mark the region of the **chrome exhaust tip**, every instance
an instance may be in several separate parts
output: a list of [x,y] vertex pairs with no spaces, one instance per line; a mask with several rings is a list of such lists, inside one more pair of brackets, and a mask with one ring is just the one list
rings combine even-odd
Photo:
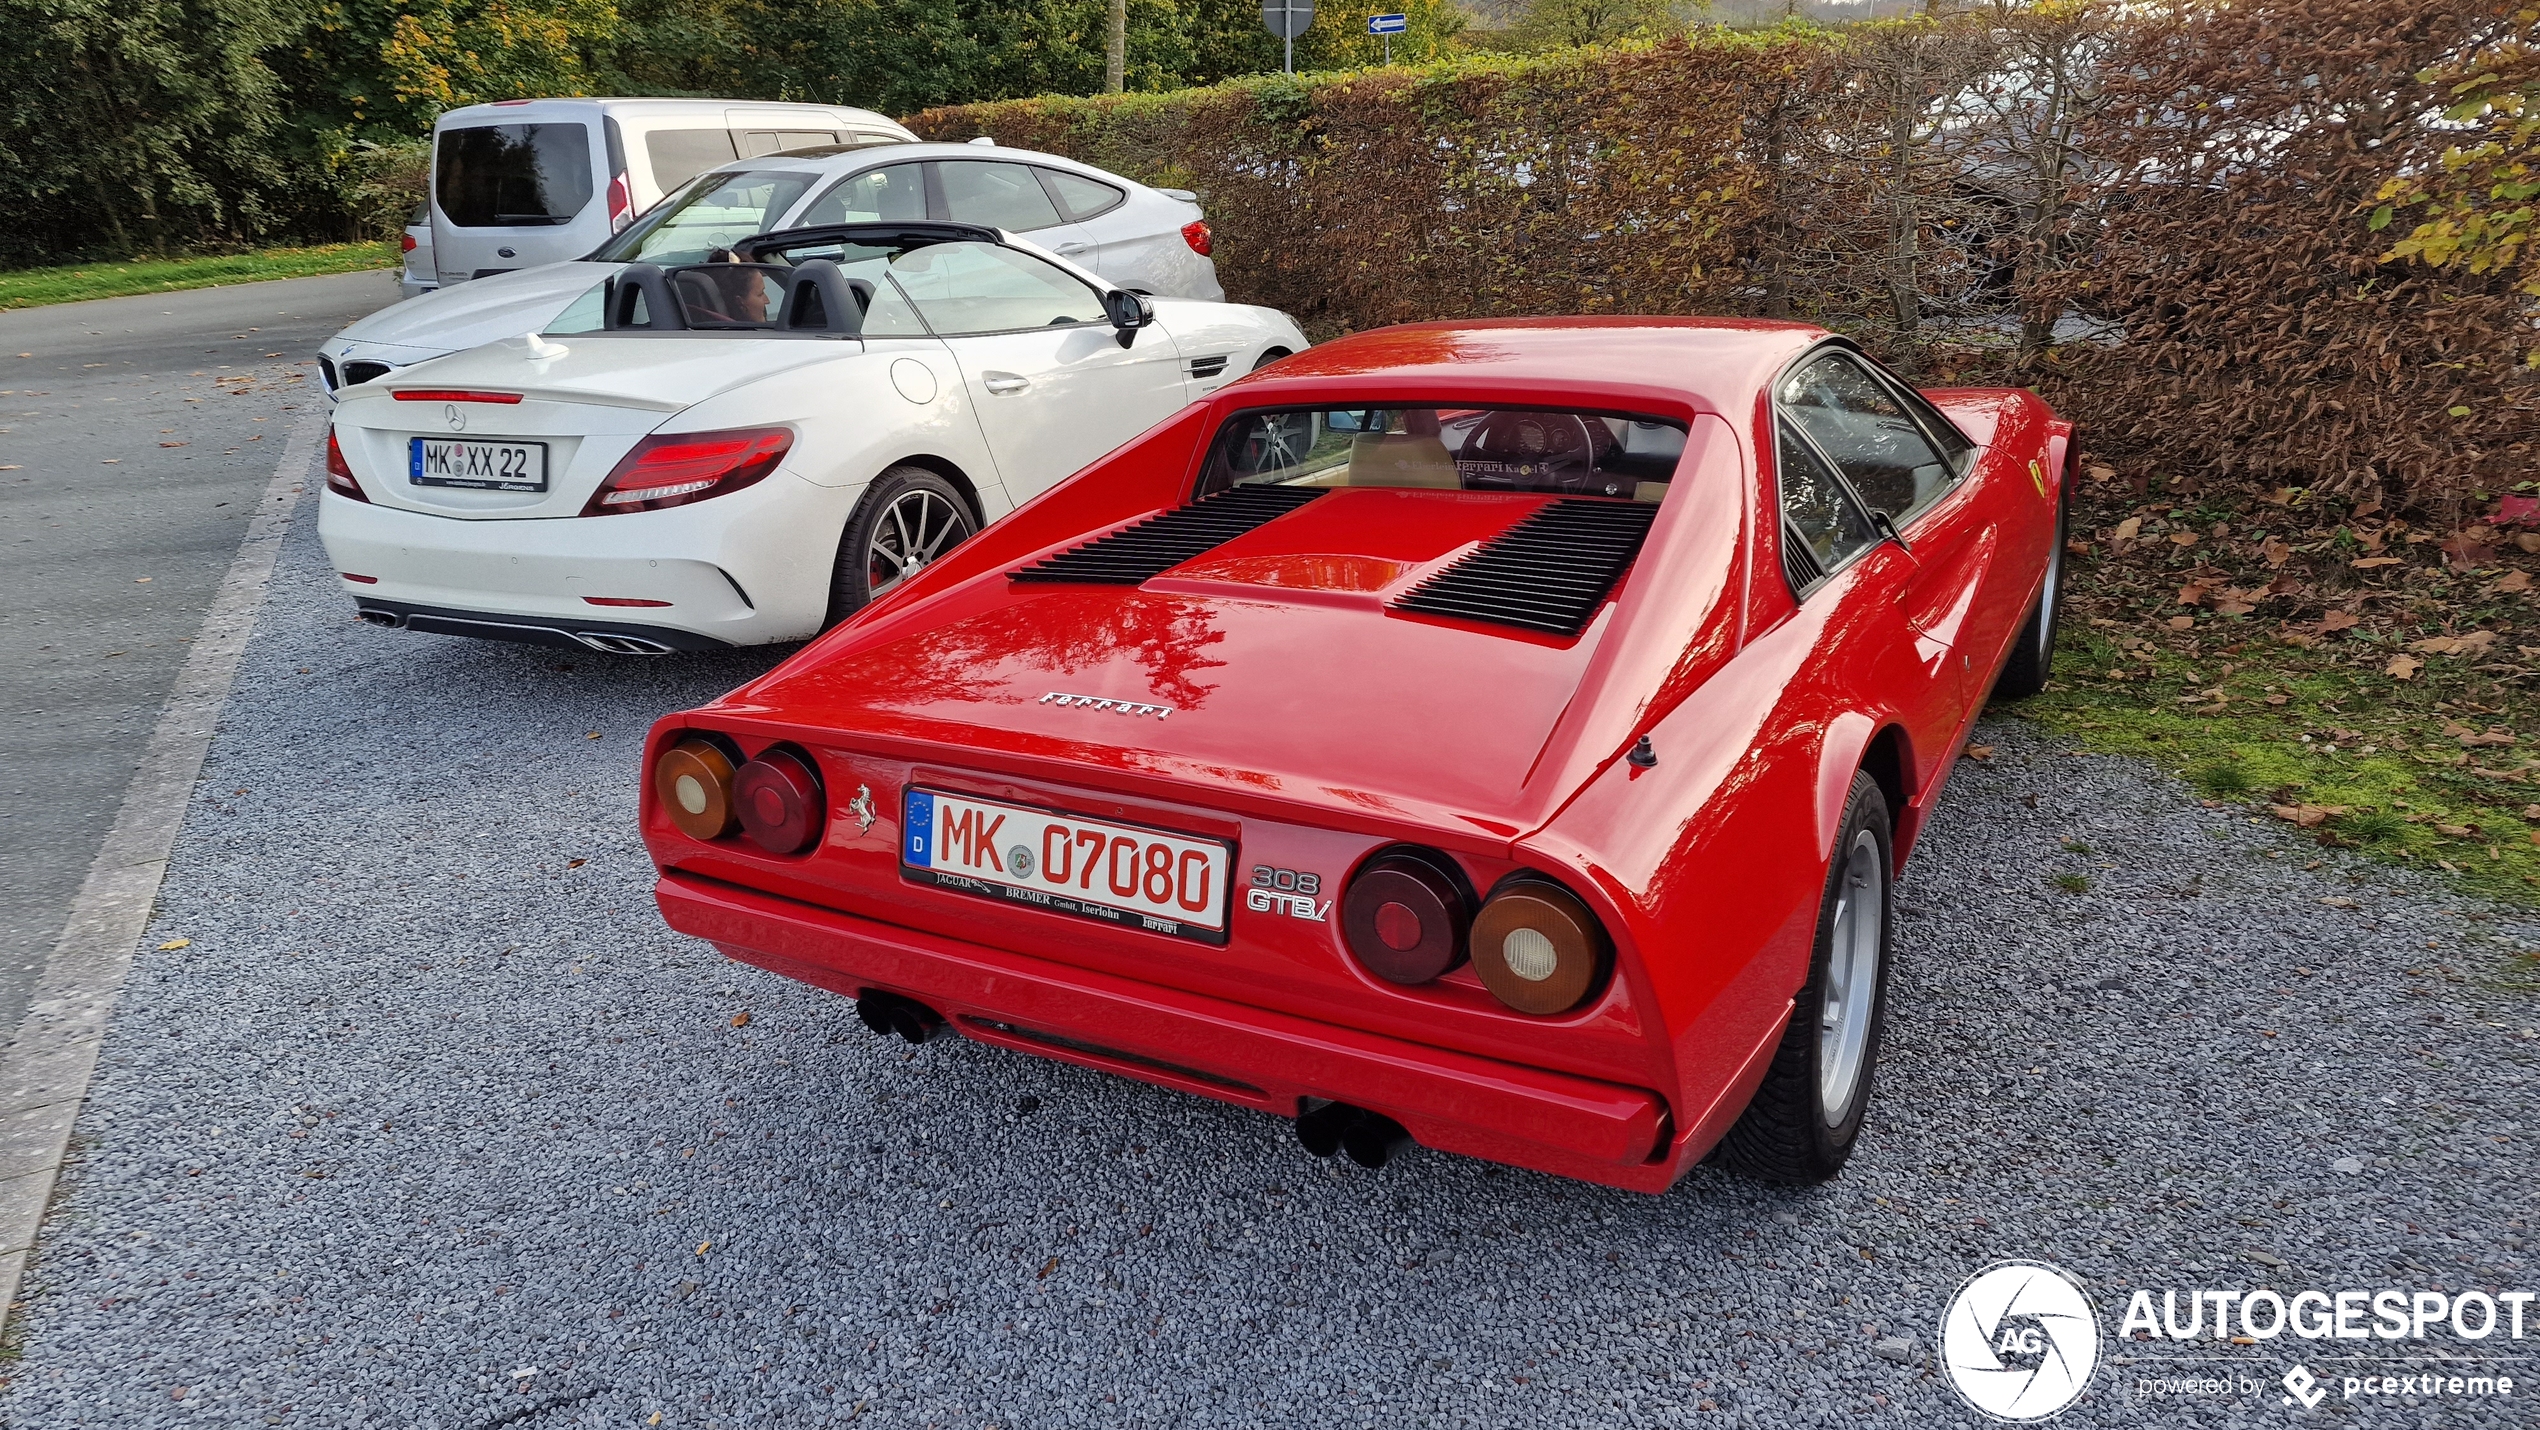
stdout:
[[577,631],[569,633],[575,640],[593,649],[612,654],[644,656],[659,656],[673,654],[673,647],[657,641],[630,635],[606,632]]

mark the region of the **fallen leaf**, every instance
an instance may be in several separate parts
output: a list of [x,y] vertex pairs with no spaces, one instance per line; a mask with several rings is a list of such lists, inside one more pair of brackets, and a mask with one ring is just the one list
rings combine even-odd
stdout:
[[2414,656],[2401,654],[2393,657],[2384,668],[2384,673],[2398,680],[2410,680],[2422,668],[2423,662]]
[[2352,612],[2344,610],[2331,610],[2325,613],[2320,623],[2320,628],[2323,634],[2351,628],[2360,624],[2360,617]]
[[2381,511],[2383,502],[2382,495],[2378,491],[2351,509],[2350,516],[2358,519]]
[[2448,562],[2457,569],[2467,570],[2494,564],[2496,550],[2493,546],[2474,538],[2470,532],[2464,531],[2444,540],[2440,546]]
[[2517,743],[2517,737],[2510,731],[2498,727],[2486,731],[2458,736],[2459,743],[2465,747],[2511,746]]
[[1964,749],[1967,757],[1981,761],[1989,759],[1994,752],[1994,747],[1987,745],[1969,745]]
[[2270,536],[2261,545],[2261,554],[2267,565],[2271,567],[2280,566],[2290,557],[2291,547],[2278,537]]
[[566,868],[571,869],[583,867],[588,861],[583,858],[575,858],[567,862]]
[[2192,629],[2194,625],[2194,617],[2186,615],[2180,615],[2168,619],[2167,624],[2169,628],[2182,631]]
[[174,951],[190,947],[190,939],[184,938],[177,938],[158,945],[157,951]]
[[2220,616],[2234,616],[2247,614],[2255,610],[2255,606],[2244,600],[2233,598],[2227,598],[2215,604],[2214,613]]
[[2345,812],[2345,807],[2306,804],[2297,806],[2275,805],[2270,808],[2276,817],[2304,828],[2316,827],[2332,817]]
[[2086,473],[2093,482],[2105,482],[2115,477],[2116,473],[2113,468],[2098,464],[2091,464],[2086,469]]
[[2526,532],[2518,534],[2514,539],[2515,545],[2526,554],[2540,554],[2540,533]]
[[2187,547],[2195,545],[2203,538],[2196,532],[2178,531],[2170,534],[2168,539],[2174,544],[2181,547]]
[[2176,598],[2180,604],[2193,605],[2201,604],[2206,599],[2207,591],[2203,585],[2190,584],[2180,587]]
[[2322,897],[2319,902],[2329,907],[2341,909],[2351,909],[2356,907],[2356,901],[2350,898],[2339,896]]
[[2508,495],[2500,498],[2490,519],[2500,524],[2540,524],[2540,498],[2526,495]]
[[1044,1280],[1061,1265],[1061,1258],[1057,1256],[1051,1256],[1042,1266],[1036,1276],[1036,1280]]
[[2289,697],[2280,693],[2264,696],[2264,703],[2273,706],[2280,706],[2288,703]]
[[696,1250],[696,1255],[701,1256],[705,1255],[709,1249],[712,1243],[708,1240],[700,1243]]
[[2385,556],[2354,559],[2348,564],[2355,569],[2370,569],[2392,565],[2401,564],[2401,558]]
[[159,447],[165,449],[186,447],[189,443],[181,442],[162,442],[158,443]]
[[595,731],[587,732],[585,738],[588,740],[597,740],[601,738],[601,732]]
[[2519,592],[2531,589],[2532,583],[2529,573],[2519,570],[2509,572],[2488,587],[2491,593]]
[[2113,539],[2120,544],[2130,542],[2139,535],[2142,524],[2142,517],[2129,517],[2120,522],[2114,530]]
[[751,1021],[752,1016],[749,1011],[744,1010],[733,1017],[729,1023],[734,1028],[746,1027]]

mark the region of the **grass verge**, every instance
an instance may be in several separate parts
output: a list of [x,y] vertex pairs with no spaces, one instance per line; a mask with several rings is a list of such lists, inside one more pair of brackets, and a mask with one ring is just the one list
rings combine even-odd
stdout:
[[2288,827],[2320,844],[2439,874],[2468,893],[2527,907],[2540,904],[2540,708],[2530,688],[2540,670],[2540,631],[2532,628],[2540,541],[2478,526],[2443,544],[2370,511],[2242,511],[2238,522],[2177,497],[2132,503],[2104,500],[2074,535],[2071,582],[2052,685],[2019,711],[2084,748],[2145,758],[2181,776],[2212,806]]
[[401,260],[396,245],[385,241],[268,249],[236,254],[92,263],[51,268],[0,271],[0,311],[101,298],[163,292],[392,267]]

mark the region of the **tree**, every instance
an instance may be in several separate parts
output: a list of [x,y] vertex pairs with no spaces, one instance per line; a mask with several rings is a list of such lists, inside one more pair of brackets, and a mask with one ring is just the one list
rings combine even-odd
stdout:
[[170,0],[133,7],[105,0],[0,0],[9,44],[0,47],[0,210],[11,217],[0,237],[0,258],[24,263],[79,253],[160,252],[209,240],[253,239],[275,229],[289,184],[278,156],[286,126],[281,85],[259,57],[287,41],[294,27],[268,0]]

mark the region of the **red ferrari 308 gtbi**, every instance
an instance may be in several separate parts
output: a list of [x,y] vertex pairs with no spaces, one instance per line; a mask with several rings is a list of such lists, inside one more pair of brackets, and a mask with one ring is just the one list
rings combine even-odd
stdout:
[[1873,1084],[1890,951],[1889,888],[1987,695],[2024,696],[2046,679],[2055,634],[2069,426],[2025,390],[1914,391],[1839,337],[1791,323],[1615,318],[1409,325],[1330,342],[1222,389],[1028,504],[761,679],[651,731],[642,817],[667,921],[738,958],[850,996],[876,1031],[965,1036],[1295,1118],[1305,1146],[1377,1166],[1406,1141],[1625,1188],[1661,1191],[1709,1153],[1776,1181],[1828,1178],[1855,1146]]

